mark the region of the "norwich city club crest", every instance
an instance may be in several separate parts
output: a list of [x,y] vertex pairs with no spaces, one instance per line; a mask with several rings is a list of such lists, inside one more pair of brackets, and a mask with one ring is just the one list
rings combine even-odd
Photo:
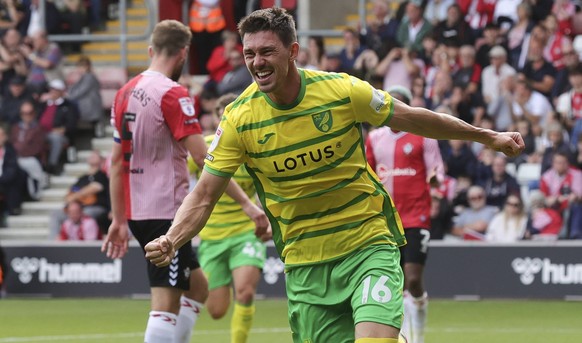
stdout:
[[328,110],[323,112],[314,114],[312,115],[312,119],[316,128],[321,131],[323,132],[327,132],[331,129],[333,122],[333,120],[332,115],[330,110]]

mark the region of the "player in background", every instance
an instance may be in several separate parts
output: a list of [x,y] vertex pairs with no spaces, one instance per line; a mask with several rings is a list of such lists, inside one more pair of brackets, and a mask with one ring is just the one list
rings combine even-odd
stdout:
[[[116,95],[112,111],[112,124],[114,128],[114,142],[110,174],[110,189],[113,220],[101,249],[111,258],[121,258],[127,252],[129,228],[142,247],[153,238],[165,233],[169,229],[177,209],[188,192],[188,174],[186,160],[189,151],[195,162],[202,167],[207,147],[203,139],[192,101],[186,89],[177,83],[187,56],[191,37],[190,29],[178,21],[166,20],[156,25],[152,34],[149,52],[151,63],[148,69],[128,82]],[[148,273],[151,290],[151,309],[145,333],[145,343],[189,342],[193,327],[208,294],[207,282],[192,251],[191,243],[182,245],[167,268],[157,268],[148,263]],[[268,223],[263,211],[250,201],[244,192],[232,180],[228,191],[242,206],[245,213],[255,220],[258,230],[266,230]]]
[[[254,235],[255,225],[244,213],[241,207],[229,196],[225,194],[218,201],[204,229],[199,234],[201,241],[198,252],[201,267],[208,279],[209,287],[209,294],[206,304],[207,309],[213,319],[220,319],[227,313],[231,300],[231,286],[234,286],[234,309],[231,320],[231,343],[246,343],[252,325],[255,311],[254,299],[266,256],[266,248],[263,241],[270,239],[270,232],[260,239]],[[242,164],[232,177],[252,200],[257,196],[253,181]],[[213,113],[219,123],[226,106],[238,97],[231,93],[222,96],[218,99]],[[214,135],[205,136],[205,141],[209,146],[214,139]],[[189,161],[189,166],[196,165]],[[199,169],[194,171],[199,175]]]
[[404,232],[397,212],[388,194],[367,163],[361,129],[363,121],[378,126],[388,125],[392,128],[438,139],[474,140],[512,156],[518,155],[524,147],[520,133],[501,133],[475,127],[452,116],[410,107],[363,81],[345,74],[298,69],[295,63],[299,50],[293,18],[281,8],[269,8],[253,12],[239,23],[246,65],[255,81],[225,111],[214,141],[209,149],[204,168],[194,190],[184,199],[168,232],[146,245],[146,258],[159,267],[167,266],[180,248],[200,232],[231,177],[243,162],[254,181],[260,200],[272,226],[274,243],[285,265],[290,324],[294,342],[375,343],[397,343],[403,314],[403,277],[398,246],[405,244]]
[[[404,319],[401,331],[410,343],[424,343],[424,332],[427,314],[428,298],[423,286],[423,271],[427,255],[430,236],[430,213],[431,205],[430,186],[438,187],[439,182],[444,180],[444,167],[437,141],[432,139],[385,127],[381,127],[369,133],[366,142],[366,153],[368,162],[372,167],[393,199],[403,224],[407,244],[401,248],[401,264],[404,270]],[[411,91],[401,86],[395,86],[386,91],[393,97],[409,106],[412,97]]]

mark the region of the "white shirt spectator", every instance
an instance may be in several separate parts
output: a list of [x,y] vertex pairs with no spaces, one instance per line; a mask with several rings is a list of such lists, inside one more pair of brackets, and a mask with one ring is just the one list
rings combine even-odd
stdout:
[[493,100],[498,98],[501,94],[501,88],[500,90],[501,81],[507,77],[515,75],[516,73],[515,69],[506,63],[500,66],[499,70],[496,70],[495,66],[490,65],[485,68],[482,73],[482,93],[484,97]]
[[434,24],[444,20],[447,18],[447,9],[456,2],[453,0],[429,0],[426,5],[424,13],[424,18],[430,22]]
[[[530,113],[535,116],[540,117],[540,121],[539,125],[542,126],[544,125],[547,117],[552,111],[552,107],[550,103],[545,96],[540,93],[536,91],[532,91],[531,95],[524,107]],[[519,117],[523,116],[523,112],[521,108],[518,103],[514,101],[512,105],[514,115]]]

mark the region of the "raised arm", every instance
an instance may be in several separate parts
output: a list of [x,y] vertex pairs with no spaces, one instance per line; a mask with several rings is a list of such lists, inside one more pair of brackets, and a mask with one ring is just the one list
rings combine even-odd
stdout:
[[437,139],[452,139],[472,141],[481,143],[496,151],[502,152],[508,156],[513,157],[519,155],[525,147],[524,141],[518,132],[498,132],[473,126],[453,116],[441,113],[437,113],[420,107],[411,107],[393,98],[394,104],[394,114],[388,124],[393,129],[404,131],[427,137]]

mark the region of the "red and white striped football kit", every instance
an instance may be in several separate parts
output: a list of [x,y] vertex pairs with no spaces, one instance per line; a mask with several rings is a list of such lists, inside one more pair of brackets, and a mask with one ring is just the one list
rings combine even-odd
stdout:
[[371,131],[366,142],[366,153],[368,161],[390,194],[400,215],[404,228],[430,228],[430,211],[431,203],[430,190],[427,181],[427,176],[431,171],[436,169],[436,174],[439,181],[444,180],[444,168],[437,140],[423,137],[404,132],[393,132],[388,126]]
[[116,95],[111,115],[111,122],[114,129],[114,139],[117,144],[121,144],[123,155],[123,181],[126,215],[129,220],[173,219],[178,208],[188,191],[187,149],[179,142],[185,137],[202,132],[195,113],[193,102],[186,89],[159,72],[145,71],[128,82]]

